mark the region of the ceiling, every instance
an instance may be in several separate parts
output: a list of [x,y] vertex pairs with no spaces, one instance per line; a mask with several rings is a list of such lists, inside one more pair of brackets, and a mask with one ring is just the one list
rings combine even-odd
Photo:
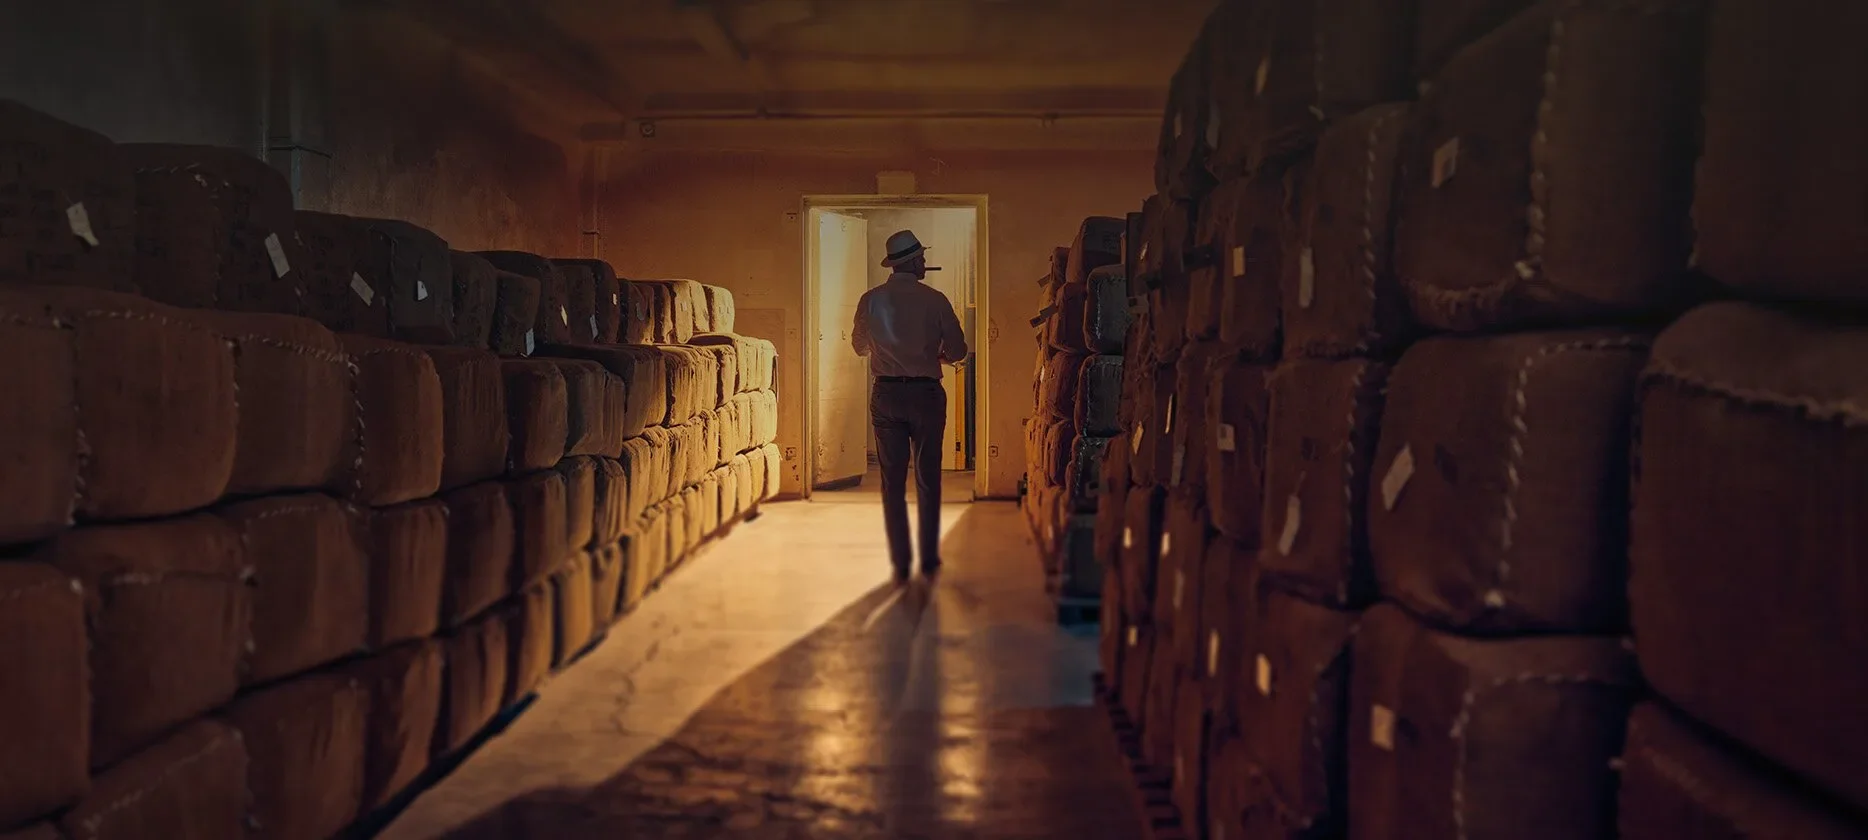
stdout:
[[1150,142],[1164,104],[1167,81],[1216,0],[399,0],[379,2],[449,40],[543,103],[593,141],[628,142],[755,122],[774,130],[774,122],[827,121],[870,124],[865,130],[978,133],[988,124],[1015,122],[1057,130],[1058,123],[1091,125]]

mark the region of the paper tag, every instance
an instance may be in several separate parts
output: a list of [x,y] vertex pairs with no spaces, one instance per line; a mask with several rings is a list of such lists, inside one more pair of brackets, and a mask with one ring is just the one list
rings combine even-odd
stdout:
[[1133,533],[1131,527],[1125,527],[1123,531],[1122,541],[1124,549],[1133,547]]
[[1143,442],[1145,430],[1139,426],[1132,432],[1132,452],[1138,454]]
[[1160,536],[1158,548],[1158,557],[1166,557],[1171,550],[1172,543],[1171,538],[1171,533],[1164,531]]
[[1244,246],[1234,246],[1231,253],[1232,269],[1232,277],[1236,278],[1240,278],[1244,276],[1246,272],[1246,250]]
[[1267,86],[1271,64],[1271,55],[1266,55],[1261,61],[1257,69],[1255,79],[1255,95],[1262,95]]
[[1149,243],[1144,242],[1139,251],[1137,258],[1138,262],[1144,262],[1148,259],[1149,251]]
[[594,339],[599,336],[599,325],[597,315],[590,315],[589,324],[591,337]]
[[534,352],[535,346],[535,330],[528,330],[525,335],[524,348],[524,354],[528,356]]
[[1042,382],[1047,381],[1048,377],[1048,365],[1040,368],[1039,375],[1039,381]]
[[351,287],[357,296],[368,306],[373,306],[374,293],[373,288],[357,273],[353,272]]
[[276,233],[268,235],[264,242],[265,247],[270,257],[276,276],[282,278],[290,272],[290,266],[280,240]]
[[1177,394],[1171,394],[1167,402],[1163,434],[1172,434],[1174,427],[1175,412],[1177,399]]
[[612,306],[620,306],[620,293],[612,292]]
[[1179,611],[1182,607],[1184,599],[1185,578],[1182,570],[1176,570],[1172,604],[1174,610]]
[[1186,449],[1184,445],[1176,447],[1173,456],[1170,480],[1170,486],[1179,487],[1182,481],[1185,463]]
[[1271,664],[1267,657],[1261,654],[1256,657],[1256,683],[1260,694],[1267,697],[1271,696],[1273,674]]
[[568,326],[568,309],[562,305],[560,309],[561,321],[562,323]]
[[1210,631],[1207,652],[1207,676],[1216,676],[1220,649],[1220,637],[1217,631]]
[[1278,547],[1280,554],[1289,557],[1301,525],[1301,501],[1298,495],[1294,493],[1287,500],[1284,526],[1279,540]]
[[1460,149],[1460,142],[1458,137],[1454,137],[1439,148],[1434,155],[1432,174],[1432,187],[1439,188],[1452,178],[1456,173]]
[[1132,625],[1127,632],[1127,645],[1132,648],[1138,644],[1138,629]]
[[69,206],[66,211],[69,226],[73,234],[88,245],[94,248],[101,243],[96,236],[91,224],[87,210],[80,201]]
[[418,280],[416,284],[416,300],[421,301],[426,300],[429,295],[428,289],[423,281]]
[[1236,452],[1236,433],[1234,425],[1222,423],[1217,427],[1217,448],[1222,452]]
[[1177,111],[1173,118],[1172,131],[1174,139],[1179,139],[1183,133],[1183,119],[1182,114]]
[[1378,748],[1387,751],[1394,751],[1394,738],[1395,716],[1392,710],[1380,704],[1376,704],[1371,707],[1370,720],[1371,743]]
[[1300,308],[1307,309],[1311,306],[1314,299],[1315,271],[1313,249],[1307,246],[1300,251],[1299,260],[1299,268],[1300,272],[1298,294],[1298,303]]
[[1414,471],[1415,465],[1410,446],[1404,445],[1394,460],[1381,485],[1384,509],[1392,512]]

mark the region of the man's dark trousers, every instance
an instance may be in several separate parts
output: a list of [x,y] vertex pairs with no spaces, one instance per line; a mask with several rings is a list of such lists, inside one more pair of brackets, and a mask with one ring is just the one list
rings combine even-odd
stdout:
[[931,573],[939,568],[941,477],[944,432],[947,415],[947,396],[939,380],[879,376],[872,389],[871,410],[882,477],[882,493],[885,524],[894,570],[904,574],[911,570],[914,554],[911,547],[906,498],[908,469],[913,460],[918,499],[920,556],[923,573]]

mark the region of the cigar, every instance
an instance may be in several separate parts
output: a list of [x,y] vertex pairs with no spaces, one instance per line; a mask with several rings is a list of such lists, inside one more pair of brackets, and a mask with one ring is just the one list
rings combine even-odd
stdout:
[[936,272],[943,270],[939,267],[927,267],[925,270],[929,272]]

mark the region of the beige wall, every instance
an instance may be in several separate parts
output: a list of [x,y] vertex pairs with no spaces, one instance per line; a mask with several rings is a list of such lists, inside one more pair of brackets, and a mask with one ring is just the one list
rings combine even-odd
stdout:
[[[1152,155],[1145,152],[988,152],[829,156],[831,155],[675,152],[642,152],[640,159],[614,162],[608,169],[620,173],[598,187],[598,215],[603,255],[624,274],[689,277],[733,289],[742,310],[770,310],[758,327],[744,330],[779,344],[782,383],[802,382],[800,345],[804,326],[802,198],[808,195],[872,195],[877,171],[913,170],[922,194],[987,194],[989,265],[984,267],[991,318],[979,331],[992,348],[990,416],[981,433],[977,466],[986,472],[989,496],[1013,496],[1022,471],[1022,422],[1031,412],[1031,381],[1035,350],[1027,321],[1039,307],[1036,280],[1045,273],[1051,248],[1068,243],[1085,215],[1120,215],[1138,207],[1152,188]],[[780,444],[786,455],[785,491],[798,491],[804,402],[794,386],[781,395]]]

